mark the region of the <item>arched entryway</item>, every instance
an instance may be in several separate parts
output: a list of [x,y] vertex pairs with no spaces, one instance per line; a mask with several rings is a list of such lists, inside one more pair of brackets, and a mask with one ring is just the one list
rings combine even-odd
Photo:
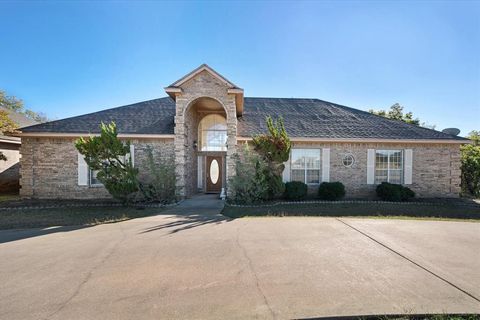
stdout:
[[226,170],[227,134],[227,115],[223,106],[218,100],[210,97],[202,97],[196,99],[190,103],[185,113],[185,125],[186,123],[185,138],[187,142],[186,163],[186,174],[187,188],[189,188],[189,194],[198,193],[220,193],[226,184]]

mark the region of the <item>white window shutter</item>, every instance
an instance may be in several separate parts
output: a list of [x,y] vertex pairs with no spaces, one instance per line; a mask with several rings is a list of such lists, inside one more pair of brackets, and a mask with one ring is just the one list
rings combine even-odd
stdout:
[[84,159],[84,157],[82,154],[78,153],[78,163],[77,167],[78,177],[78,185],[80,186],[84,186],[88,185],[88,183],[89,169],[87,164]]
[[133,144],[130,144],[130,154],[132,166],[133,168],[135,165],[135,153],[134,151],[135,149]]
[[375,149],[368,149],[367,152],[367,184],[374,184],[375,178]]
[[284,184],[285,183],[290,181],[290,169],[291,171],[290,162],[291,154],[290,152],[289,158],[284,164],[285,168],[284,168],[282,176]]
[[323,148],[322,151],[322,182],[329,182],[330,180],[330,149],[328,148]]
[[412,179],[413,165],[412,167],[413,159],[413,150],[411,149],[406,149],[405,151],[404,164],[404,184],[412,184]]

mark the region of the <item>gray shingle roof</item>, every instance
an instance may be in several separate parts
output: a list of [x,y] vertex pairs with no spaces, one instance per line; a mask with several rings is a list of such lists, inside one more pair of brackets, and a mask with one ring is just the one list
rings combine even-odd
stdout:
[[174,128],[175,102],[169,97],[156,99],[137,103],[83,115],[45,123],[28,127],[22,128],[22,132],[50,132],[73,133],[96,133],[100,132],[99,126],[101,122],[108,123],[112,121],[116,123],[118,132],[128,134],[173,134]]
[[[316,99],[262,98],[244,98],[244,115],[238,119],[238,135],[246,137],[266,131],[265,116],[282,116],[284,120],[286,129],[291,137],[334,138],[397,139],[414,139],[467,140],[437,131],[388,119],[355,109]],[[99,122],[116,122],[119,133],[140,134],[174,134],[174,126],[175,104],[171,98],[166,97],[70,118],[50,122],[24,128],[23,132],[97,133],[99,133]]]

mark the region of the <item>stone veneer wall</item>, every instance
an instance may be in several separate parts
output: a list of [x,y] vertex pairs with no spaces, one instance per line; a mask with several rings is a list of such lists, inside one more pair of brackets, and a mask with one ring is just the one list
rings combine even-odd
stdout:
[[187,135],[195,128],[194,119],[187,114],[187,109],[194,104],[197,99],[205,97],[212,98],[216,100],[222,104],[226,111],[227,129],[227,146],[228,144],[226,159],[227,177],[231,176],[234,171],[234,163],[232,156],[236,151],[237,119],[236,114],[235,95],[227,93],[227,86],[205,70],[181,85],[182,93],[176,96],[175,137],[175,156],[177,167],[177,189],[180,197],[187,197],[193,194],[196,187],[196,174],[194,179],[190,176],[194,170],[196,170],[196,160],[192,151],[192,144],[193,140]]
[[[79,199],[112,198],[103,187],[78,186],[77,151],[74,145],[75,138],[22,138],[20,165],[20,182],[21,186],[20,193],[21,197],[36,198],[48,198]],[[166,158],[174,156],[174,148],[173,139],[130,139],[135,148],[135,165],[140,171],[140,175],[146,173],[146,167],[147,147],[151,147],[155,160],[161,157]]]
[[[413,149],[413,164],[412,184],[408,186],[420,197],[458,197],[460,192],[460,149],[458,144],[396,144],[374,143],[336,143],[332,144],[318,143],[294,143],[293,148],[330,148],[330,181],[340,181],[345,185],[348,197],[358,197],[366,198],[375,197],[375,191],[376,185],[367,185],[367,149]],[[342,157],[348,153],[354,154],[355,164],[349,168],[343,166]],[[316,193],[317,187],[313,187],[311,191]]]

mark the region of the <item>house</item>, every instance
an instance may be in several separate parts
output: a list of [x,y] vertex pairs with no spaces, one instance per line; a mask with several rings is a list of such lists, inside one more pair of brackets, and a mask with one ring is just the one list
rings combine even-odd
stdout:
[[[0,153],[5,156],[6,160],[0,160],[0,193],[17,193],[19,189],[19,178],[20,180],[19,167],[20,151],[21,139],[18,137],[7,136],[0,132]],[[33,125],[39,123],[23,115],[0,106],[0,111],[7,112],[8,116],[17,126],[21,127]]]
[[265,116],[283,116],[286,129],[293,143],[291,155],[283,174],[284,181],[298,180],[307,183],[314,190],[322,181],[340,181],[344,183],[349,197],[368,197],[373,195],[376,185],[384,181],[407,185],[421,197],[458,197],[460,190],[460,145],[469,141],[463,138],[385,118],[337,104],[315,99],[265,98],[244,97],[244,90],[225,78],[207,65],[202,65],[166,88],[166,97],[28,127],[21,129],[21,195],[25,197],[46,198],[91,198],[108,197],[106,190],[101,186],[74,147],[74,141],[79,137],[99,133],[99,123],[112,121],[116,123],[120,138],[131,140],[134,164],[142,171],[146,164],[146,149],[151,148],[157,157],[175,157],[178,193],[183,198],[199,192],[218,193],[224,188],[228,191],[228,179],[234,172],[233,156],[252,136],[266,131]]

